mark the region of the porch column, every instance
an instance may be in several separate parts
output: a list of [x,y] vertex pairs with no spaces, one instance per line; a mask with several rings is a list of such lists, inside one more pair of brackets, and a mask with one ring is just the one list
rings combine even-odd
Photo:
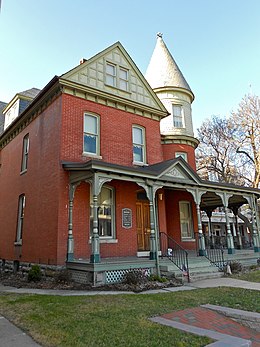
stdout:
[[93,194],[93,222],[92,241],[92,253],[90,258],[90,262],[93,263],[99,263],[100,261],[100,246],[99,242],[98,225],[98,199],[97,195]]
[[242,243],[242,239],[241,234],[239,229],[238,220],[238,207],[233,207],[232,210],[234,214],[235,218],[235,227],[237,239],[237,249],[241,249],[243,248]]
[[251,197],[245,197],[247,200],[251,209],[252,213],[252,236],[254,248],[255,253],[256,252],[260,252],[260,238],[256,222],[257,217],[256,212],[257,214],[255,198],[254,196],[249,196]]
[[194,199],[195,205],[196,203],[196,208],[198,223],[198,250],[199,256],[205,256],[206,254],[205,239],[203,234],[201,217],[200,204],[201,198],[204,193],[207,193],[204,191],[200,191],[196,188],[197,189],[188,188],[187,191],[191,193]]
[[254,247],[254,252],[260,252],[260,245],[259,234],[258,232],[255,218],[257,218],[256,213],[257,213],[256,206],[254,199],[253,197],[252,199],[253,201],[251,209],[252,209],[252,222],[253,236],[252,234]]
[[226,224],[227,234],[227,238],[228,254],[233,254],[235,253],[233,237],[231,232],[230,223],[228,212],[228,206],[225,204],[224,208],[225,212]]
[[200,208],[200,204],[198,203],[196,203],[196,207],[198,223],[198,240],[199,252],[199,256],[204,256],[206,255],[205,240],[202,229],[201,213]]
[[210,241],[210,247],[213,248],[214,248],[215,242],[215,238],[212,232],[212,219],[211,221],[212,213],[213,211],[209,209],[207,209],[206,212],[209,222],[208,220],[209,239]]
[[150,260],[155,260],[156,258],[156,246],[155,229],[155,224],[154,211],[154,207],[153,200],[149,200],[150,216],[150,224],[151,228],[150,237]]
[[73,206],[75,190],[79,183],[77,184],[70,184],[69,189],[69,196],[68,215],[68,230],[67,249],[67,261],[73,261],[74,259],[74,247],[73,228]]

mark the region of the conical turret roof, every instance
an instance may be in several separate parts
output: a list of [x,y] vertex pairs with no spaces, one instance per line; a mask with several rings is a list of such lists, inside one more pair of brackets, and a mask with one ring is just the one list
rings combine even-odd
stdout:
[[165,87],[175,87],[185,89],[189,91],[193,95],[190,87],[172,56],[164,42],[162,38],[162,34],[158,32],[156,45],[153,53],[145,76],[147,80],[153,89]]

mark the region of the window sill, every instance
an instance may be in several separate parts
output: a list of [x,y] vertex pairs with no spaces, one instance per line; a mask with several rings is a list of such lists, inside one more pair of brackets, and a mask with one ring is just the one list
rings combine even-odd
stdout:
[[27,171],[27,169],[26,169],[22,171],[21,170],[20,175],[21,175],[25,174]]
[[193,238],[182,238],[181,241],[184,242],[194,242],[197,241]]
[[16,246],[21,246],[22,244],[22,240],[18,241],[15,241],[14,244]]
[[150,166],[148,164],[139,162],[133,162],[132,164],[136,166],[143,166],[141,167],[146,166]]
[[[118,243],[118,239],[107,239],[100,237],[99,240],[100,243],[105,244],[114,244]],[[89,244],[93,243],[92,242],[91,238],[89,241]]]
[[83,151],[82,156],[87,157],[98,159],[103,159],[102,156],[95,154],[84,152]]

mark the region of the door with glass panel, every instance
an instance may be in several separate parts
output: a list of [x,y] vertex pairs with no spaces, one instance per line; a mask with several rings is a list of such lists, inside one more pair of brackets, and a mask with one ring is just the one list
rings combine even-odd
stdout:
[[150,217],[149,202],[144,202],[138,201],[136,204],[136,215],[137,231],[137,235],[138,251],[149,251],[150,249]]

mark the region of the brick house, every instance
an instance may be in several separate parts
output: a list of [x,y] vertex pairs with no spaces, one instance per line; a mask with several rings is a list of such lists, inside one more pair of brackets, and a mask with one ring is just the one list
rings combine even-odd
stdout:
[[[248,203],[254,212],[259,191],[255,189],[221,184],[201,180],[197,174],[194,152],[198,142],[193,133],[191,106],[194,95],[162,39],[162,34],[157,34],[157,42],[145,78],[121,44],[117,42],[88,60],[83,59],[78,66],[60,76],[56,76],[40,91],[35,88],[17,95],[3,110],[5,121],[3,132],[0,136],[0,257],[3,262],[32,263],[66,266],[82,281],[89,280],[96,284],[120,279],[124,272],[136,268],[151,272],[160,272],[160,256],[172,254],[173,249],[196,250],[201,257],[206,254],[206,245],[202,228],[201,211],[211,212],[220,205],[225,209],[228,253],[234,254],[234,237],[239,238],[239,230],[235,236],[231,231],[228,212]],[[259,253],[259,222],[256,213],[253,222],[254,251]],[[26,108],[18,108],[26,101]]]

